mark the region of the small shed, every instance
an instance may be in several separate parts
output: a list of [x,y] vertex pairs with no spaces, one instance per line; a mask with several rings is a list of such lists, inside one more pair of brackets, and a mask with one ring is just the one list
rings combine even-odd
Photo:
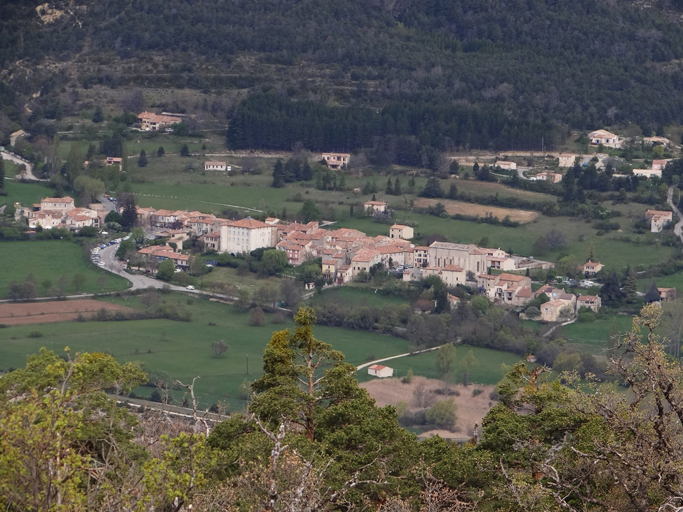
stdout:
[[382,365],[375,364],[368,367],[368,374],[380,378],[385,378],[393,376],[393,368]]

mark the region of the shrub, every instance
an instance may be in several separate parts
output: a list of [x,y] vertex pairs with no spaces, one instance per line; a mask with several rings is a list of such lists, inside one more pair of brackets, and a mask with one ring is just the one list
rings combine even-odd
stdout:
[[264,311],[260,307],[256,307],[249,310],[249,319],[250,325],[255,326],[261,326],[265,325],[266,321]]
[[474,388],[472,392],[472,396],[475,397],[483,393],[483,390],[478,388]]
[[426,411],[425,417],[428,423],[432,424],[440,428],[451,430],[454,426],[456,419],[456,411],[457,407],[453,400],[449,399],[450,400],[440,401],[435,404]]
[[40,331],[31,331],[28,335],[29,338],[39,338],[44,336],[44,334]]

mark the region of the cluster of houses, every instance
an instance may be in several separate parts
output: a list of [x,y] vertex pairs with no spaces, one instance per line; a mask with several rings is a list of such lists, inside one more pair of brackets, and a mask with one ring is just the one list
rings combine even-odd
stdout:
[[64,228],[77,232],[82,228],[91,226],[97,228],[103,225],[107,212],[102,205],[98,203],[92,204],[87,208],[76,207],[73,198],[68,196],[59,198],[43,198],[40,203],[35,203],[29,208],[25,208],[20,205],[16,205],[15,218],[25,217],[31,230],[39,228],[45,229]]

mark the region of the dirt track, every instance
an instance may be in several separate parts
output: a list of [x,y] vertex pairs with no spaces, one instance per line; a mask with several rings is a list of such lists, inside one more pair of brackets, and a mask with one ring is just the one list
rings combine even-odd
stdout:
[[130,308],[96,300],[70,300],[66,301],[38,302],[34,303],[12,303],[0,304],[0,324],[9,325],[20,325],[57,322],[73,320],[81,314],[87,318],[99,310],[104,308],[108,311],[120,311],[133,312]]
[[447,212],[451,215],[457,214],[461,215],[476,216],[483,218],[490,214],[502,220],[508,215],[512,221],[523,223],[527,223],[533,221],[539,214],[538,212],[521,210],[492,206],[488,206],[451,200],[421,198],[414,201],[414,206],[422,208],[432,206],[439,202],[444,204]]

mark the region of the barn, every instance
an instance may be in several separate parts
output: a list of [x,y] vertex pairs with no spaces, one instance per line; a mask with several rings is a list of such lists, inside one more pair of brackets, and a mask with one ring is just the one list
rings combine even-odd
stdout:
[[385,378],[393,376],[393,368],[377,364],[373,364],[368,369],[368,374],[380,378]]

